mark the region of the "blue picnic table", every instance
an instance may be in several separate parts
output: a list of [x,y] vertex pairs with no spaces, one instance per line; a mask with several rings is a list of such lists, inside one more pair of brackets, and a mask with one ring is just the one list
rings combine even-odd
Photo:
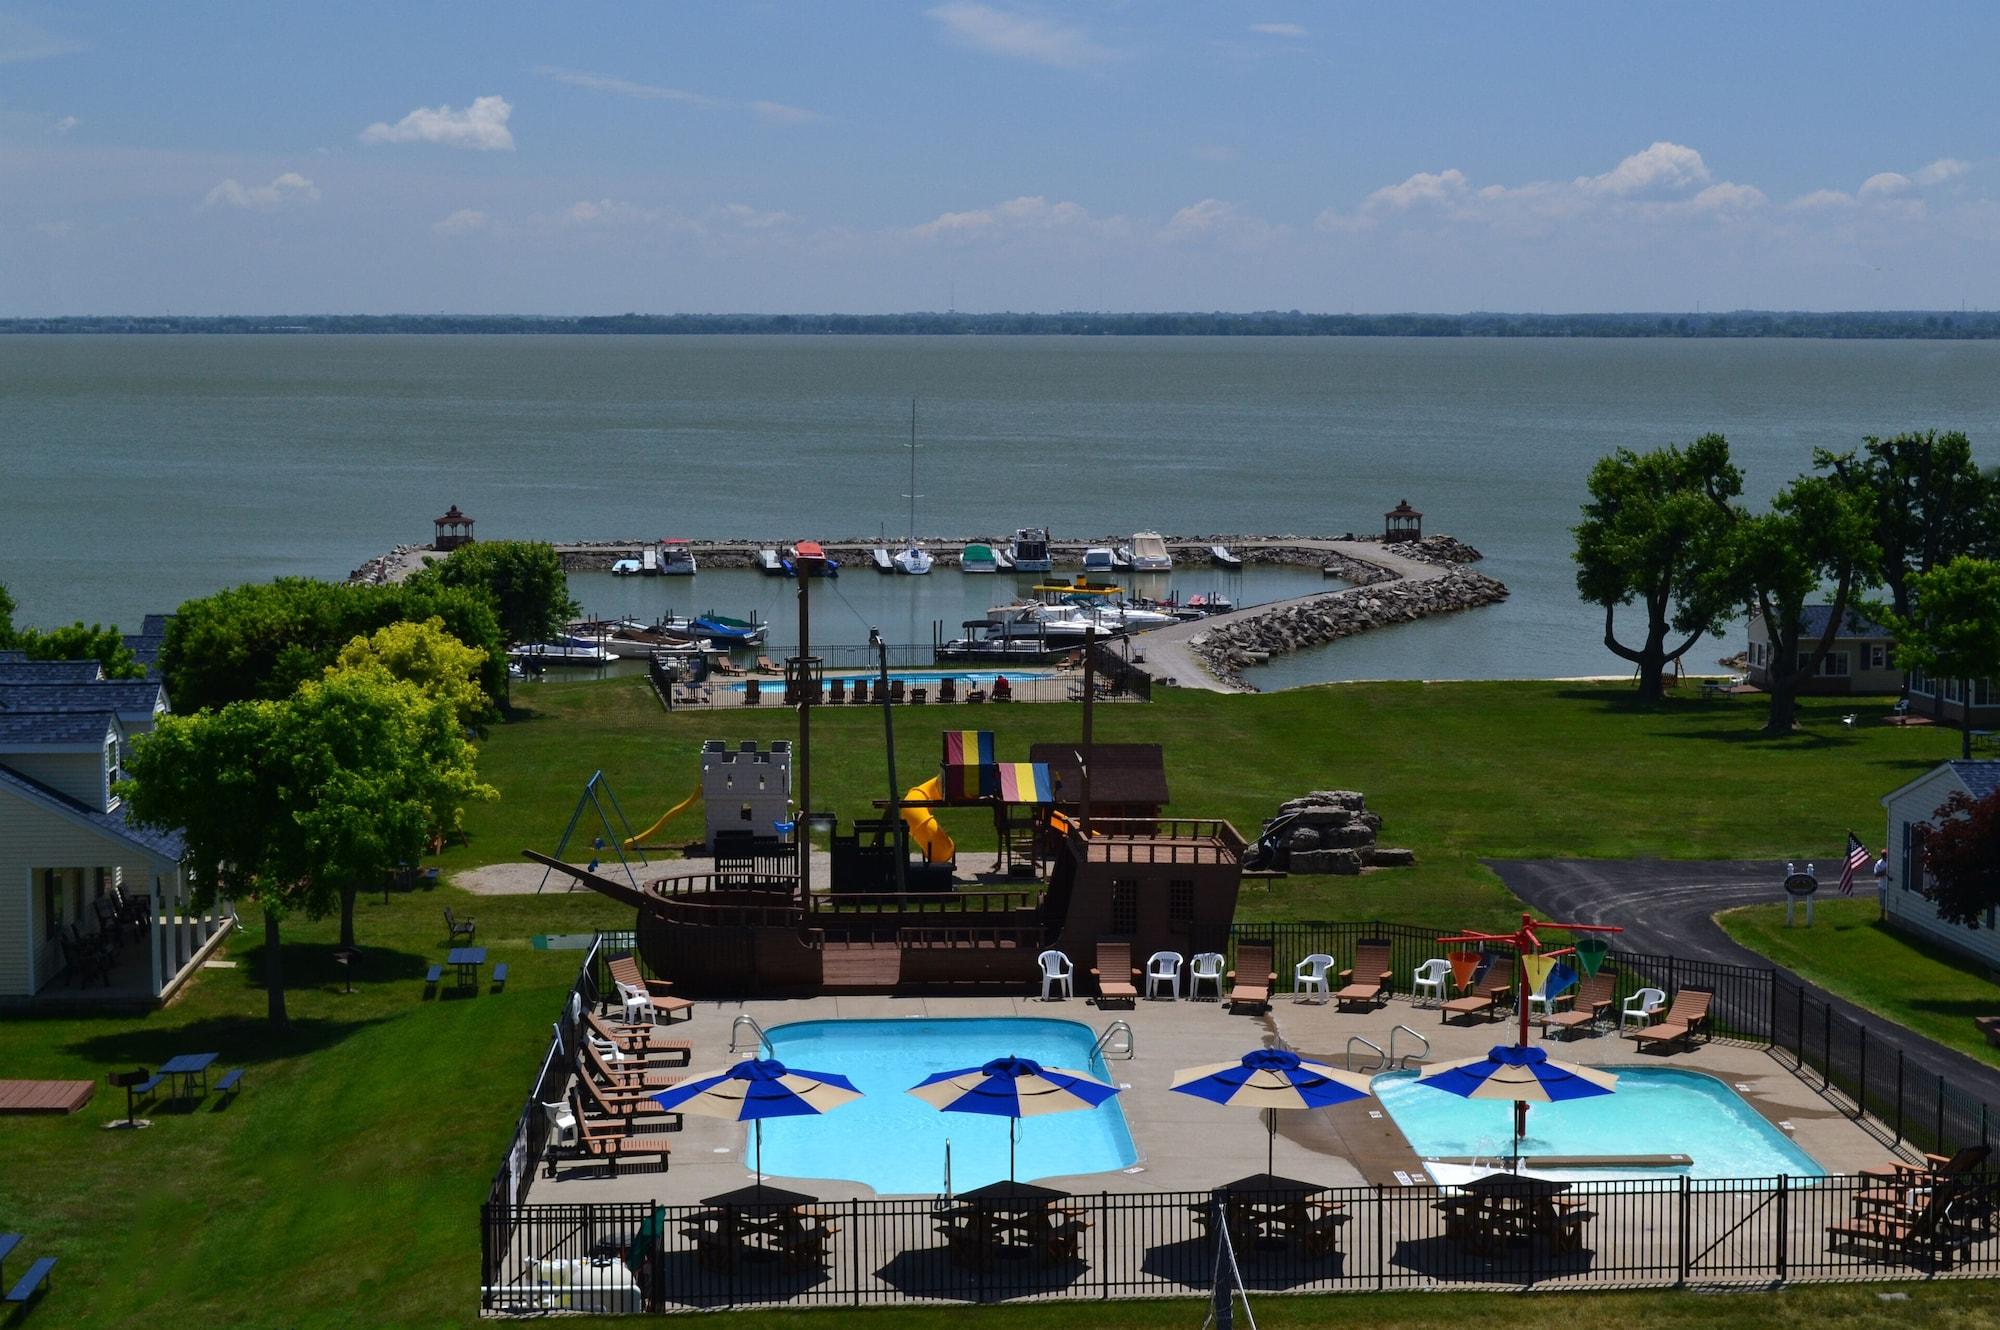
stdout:
[[200,1078],[202,1093],[207,1093],[207,1072],[209,1067],[219,1059],[219,1053],[209,1052],[176,1055],[158,1068],[160,1076],[182,1078],[182,1092],[179,1098],[193,1098],[196,1078]]
[[447,963],[457,967],[458,986],[462,989],[476,989],[478,985],[478,969],[486,961],[486,950],[482,947],[453,948],[448,954]]

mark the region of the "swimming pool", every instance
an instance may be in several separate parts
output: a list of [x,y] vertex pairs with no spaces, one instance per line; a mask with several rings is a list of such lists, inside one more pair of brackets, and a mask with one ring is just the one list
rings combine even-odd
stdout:
[[[1079,1022],[1038,1018],[922,1018],[910,1019],[812,1021],[776,1027],[767,1033],[775,1058],[798,1068],[846,1075],[865,1097],[823,1116],[773,1119],[763,1124],[764,1171],[781,1176],[848,1180],[870,1185],[879,1195],[942,1193],[945,1143],[950,1140],[953,1190],[962,1191],[1007,1177],[1009,1121],[981,1115],[941,1112],[904,1092],[932,1073],[981,1065],[992,1058],[1013,1054],[1117,1083],[1095,1052],[1096,1033]],[[1024,1119],[1019,1126],[1017,1175],[1020,1180],[1114,1170],[1133,1164],[1138,1156],[1116,1095],[1094,1110]]]
[[[1729,1177],[1822,1176],[1824,1169],[1720,1080],[1698,1072],[1657,1067],[1613,1067],[1619,1078],[1613,1095],[1531,1107],[1522,1154],[1597,1155],[1682,1154],[1693,1159],[1691,1167],[1575,1170],[1561,1175],[1595,1179],[1689,1175],[1696,1178]],[[1510,1148],[1513,1104],[1504,1101],[1470,1100],[1417,1084],[1416,1070],[1388,1073],[1373,1079],[1374,1094],[1418,1154],[1427,1159],[1443,1156],[1504,1156]]]
[[[900,681],[906,686],[932,687],[946,679],[955,680],[961,688],[990,688],[997,677],[1006,676],[1012,684],[1057,678],[1054,671],[1030,668],[1001,668],[981,670],[892,670],[890,676],[892,682]],[[828,672],[824,677],[828,683],[838,677],[846,683],[864,680],[872,687],[879,679],[879,674],[864,672]],[[782,690],[784,681],[767,677],[759,680],[762,691]],[[725,691],[743,692],[747,680],[730,680],[723,685]]]

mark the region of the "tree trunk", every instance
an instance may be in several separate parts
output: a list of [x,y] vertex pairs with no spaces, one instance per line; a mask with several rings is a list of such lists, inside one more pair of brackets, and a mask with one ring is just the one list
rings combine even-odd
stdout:
[[1786,736],[1791,733],[1795,723],[1796,709],[1796,676],[1782,685],[1773,679],[1770,694],[1769,708],[1763,733],[1770,736]]
[[354,911],[359,888],[352,883],[342,887],[340,891],[341,908],[340,945],[346,948],[355,947],[354,926]]
[[267,989],[267,1016],[270,1024],[277,1029],[288,1025],[283,979],[279,921],[276,912],[266,909],[264,915],[265,951],[264,959]]
[[1961,719],[1962,759],[1969,761],[1972,757],[1972,718],[1971,714],[1973,693],[1973,681],[1965,680],[1962,684],[1962,692],[1964,711]]

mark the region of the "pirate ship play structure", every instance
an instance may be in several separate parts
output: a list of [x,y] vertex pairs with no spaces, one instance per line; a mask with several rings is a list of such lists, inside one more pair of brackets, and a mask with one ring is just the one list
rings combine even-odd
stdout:
[[[785,697],[798,714],[798,740],[790,751],[790,816],[763,822],[735,853],[717,852],[712,871],[658,877],[638,887],[530,850],[526,855],[636,909],[638,945],[648,966],[687,996],[913,990],[1029,982],[1042,949],[1058,948],[1085,965],[1100,941],[1126,942],[1133,953],[1225,951],[1238,890],[1245,839],[1224,819],[1166,818],[1164,764],[1157,746],[1094,744],[1092,664],[1086,650],[1082,733],[1076,745],[1037,745],[1028,762],[1001,762],[988,731],[946,731],[937,777],[898,796],[892,731],[886,731],[890,798],[876,802],[888,816],[859,822],[842,835],[832,814],[811,811],[812,711],[821,698],[821,662],[810,649],[810,592],[821,550],[802,541],[793,552],[799,609],[799,653],[785,661]],[[1019,882],[997,888],[957,883],[921,826],[940,808],[988,808],[999,840],[999,872]],[[810,856],[798,853],[809,826],[832,832],[832,881],[814,883]],[[725,806],[735,813],[747,805],[740,796]],[[761,805],[746,816],[771,818]]]

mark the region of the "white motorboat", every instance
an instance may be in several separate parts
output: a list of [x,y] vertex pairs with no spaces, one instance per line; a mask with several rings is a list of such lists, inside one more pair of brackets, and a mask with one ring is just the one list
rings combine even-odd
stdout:
[[877,547],[871,550],[871,561],[877,572],[891,574],[895,572],[896,568],[889,550],[885,547]]
[[1082,569],[1087,574],[1107,574],[1116,571],[1116,563],[1114,553],[1109,547],[1087,547],[1083,554]]
[[612,564],[609,571],[615,576],[629,576],[642,574],[643,568],[642,561],[634,559],[618,559]]
[[665,538],[659,546],[657,569],[660,575],[673,576],[694,575],[698,570],[695,555],[690,542],[683,538]]
[[1020,572],[1045,572],[1053,570],[1053,563],[1049,545],[1049,531],[1044,528],[1021,528],[1016,531],[1010,551],[1013,567]]
[[1170,571],[1173,567],[1173,561],[1162,536],[1158,532],[1143,531],[1134,534],[1128,549],[1132,570],[1136,572],[1153,572]]
[[1112,567],[1114,571],[1131,571],[1133,566],[1131,550],[1129,546],[1119,546],[1112,550]]
[[899,573],[911,575],[924,575],[931,571],[934,563],[933,556],[913,542],[906,548],[896,553],[893,557],[894,566]]
[[1220,544],[1214,544],[1209,547],[1209,553],[1212,561],[1215,565],[1230,569],[1240,569],[1243,565],[1243,559]]
[[996,574],[999,567],[995,551],[991,545],[976,542],[967,544],[963,549],[960,558],[960,569],[964,574]]
[[508,653],[509,658],[529,668],[560,666],[600,667],[618,659],[615,654],[594,642],[574,637],[567,637],[553,642],[524,643],[511,648]]
[[1015,571],[1015,564],[1010,552],[1006,549],[996,546],[991,550],[998,571],[1005,572]]
[[764,548],[759,550],[756,557],[759,569],[764,575],[783,577],[787,575],[782,558],[776,548]]

